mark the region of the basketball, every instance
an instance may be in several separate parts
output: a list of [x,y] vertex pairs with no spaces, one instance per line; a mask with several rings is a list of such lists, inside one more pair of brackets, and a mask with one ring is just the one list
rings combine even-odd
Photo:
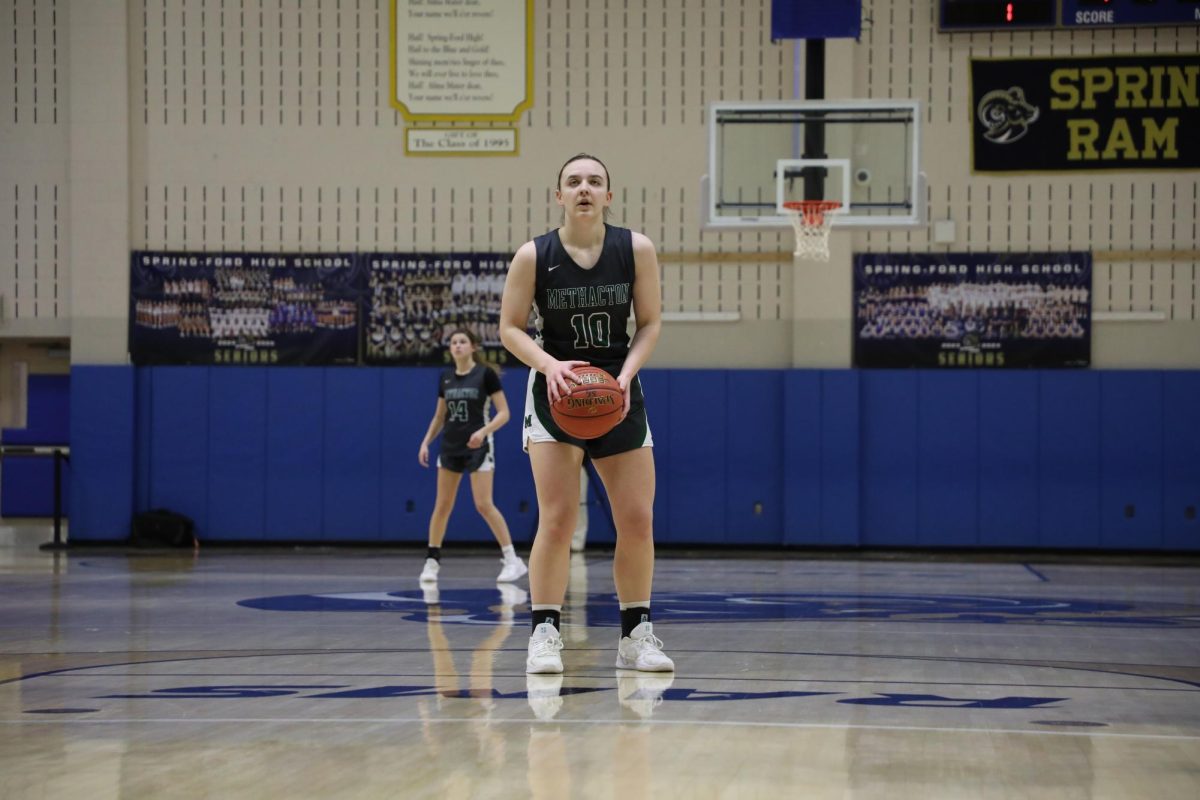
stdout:
[[624,407],[623,392],[614,378],[604,370],[594,366],[584,366],[573,369],[582,381],[578,383],[568,381],[570,392],[551,405],[551,414],[556,424],[570,436],[581,439],[594,439],[610,431],[620,420]]

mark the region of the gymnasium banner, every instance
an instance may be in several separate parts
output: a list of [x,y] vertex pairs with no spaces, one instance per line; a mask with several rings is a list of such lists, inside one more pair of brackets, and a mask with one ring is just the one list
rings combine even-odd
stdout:
[[1090,360],[1090,343],[1092,256],[1085,252],[1046,252],[1038,253],[870,253],[854,255],[854,365],[859,367],[926,368],[1088,367]]
[[503,347],[499,338],[500,303],[511,253],[424,254],[393,253],[362,255],[369,281],[363,328],[363,350],[365,362],[372,364],[437,365],[451,363],[447,348],[450,335],[457,327],[468,327],[482,339],[484,359],[499,365],[509,364],[513,357]]
[[1200,169],[1200,53],[1181,55],[1139,55],[1067,58],[971,59],[973,171],[978,172],[1006,172],[1133,170],[1163,169],[1176,171]]
[[129,349],[132,362],[141,365],[186,364],[240,365],[312,365],[355,364],[358,359],[358,311],[365,287],[361,262],[356,255],[331,253],[299,254],[275,253],[134,251],[131,255],[131,281]]

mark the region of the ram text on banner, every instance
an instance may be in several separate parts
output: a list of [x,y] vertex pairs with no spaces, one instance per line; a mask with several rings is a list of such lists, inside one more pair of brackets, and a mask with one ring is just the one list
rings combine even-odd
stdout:
[[972,59],[972,168],[977,172],[1004,172],[1142,170],[1200,170],[1200,54],[1181,55],[1142,55],[1072,58]]

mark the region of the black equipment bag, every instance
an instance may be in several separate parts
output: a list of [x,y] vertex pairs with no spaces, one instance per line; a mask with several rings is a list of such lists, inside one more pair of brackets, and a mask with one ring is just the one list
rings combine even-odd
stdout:
[[166,509],[153,509],[134,515],[131,528],[130,544],[140,547],[193,547],[197,545],[194,522],[188,516]]

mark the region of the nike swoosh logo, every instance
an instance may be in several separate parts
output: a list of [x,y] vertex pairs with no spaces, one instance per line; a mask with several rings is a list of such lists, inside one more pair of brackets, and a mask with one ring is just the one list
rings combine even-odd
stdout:
[[556,264],[548,269],[548,271],[553,271],[561,266],[561,264]]

